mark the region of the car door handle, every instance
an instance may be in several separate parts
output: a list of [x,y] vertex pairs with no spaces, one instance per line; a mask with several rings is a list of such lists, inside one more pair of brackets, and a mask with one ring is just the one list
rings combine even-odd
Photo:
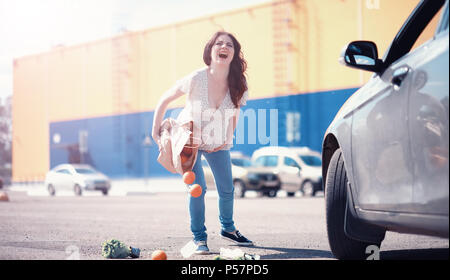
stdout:
[[403,66],[394,70],[391,80],[391,84],[394,85],[394,89],[397,90],[399,89],[402,84],[402,83],[409,73],[410,72],[410,68],[407,66]]

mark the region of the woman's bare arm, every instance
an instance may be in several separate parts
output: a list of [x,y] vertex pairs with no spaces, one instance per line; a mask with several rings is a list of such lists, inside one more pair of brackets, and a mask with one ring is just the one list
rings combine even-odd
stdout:
[[185,94],[184,92],[178,89],[171,88],[163,94],[158,103],[155,110],[154,115],[152,130],[152,137],[159,147],[160,145],[159,141],[160,137],[159,133],[160,131],[160,126],[163,120],[166,111],[169,104],[173,101]]

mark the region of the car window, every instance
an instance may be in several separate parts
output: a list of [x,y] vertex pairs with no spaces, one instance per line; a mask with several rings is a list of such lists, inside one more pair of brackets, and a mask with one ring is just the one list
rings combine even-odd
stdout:
[[68,171],[70,170],[64,169],[60,169],[56,171],[57,173],[66,174],[72,174]]
[[284,165],[293,167],[297,167],[297,168],[301,169],[301,168],[295,160],[289,157],[285,157],[284,160]]
[[[416,48],[434,35],[434,33],[439,15],[434,19],[446,2],[445,0],[434,0],[432,1],[421,1],[410,15],[397,34],[387,51],[383,57],[383,61],[384,67],[388,67],[393,63],[411,51],[414,47]],[[428,27],[432,32],[422,32]],[[419,40],[420,35],[423,37]]]
[[237,159],[239,158],[232,158],[231,161],[232,164],[238,166],[244,167],[248,167],[252,165],[250,160],[241,158]]
[[75,169],[77,173],[82,174],[93,174],[98,173],[95,170],[86,168],[77,168]]
[[434,37],[435,33],[436,33],[439,21],[443,12],[442,6],[438,13],[436,13],[432,19],[425,28],[417,39],[412,48],[411,47],[411,51],[413,51],[420,46]]
[[278,156],[261,156],[255,160],[255,165],[257,166],[272,167],[276,167],[278,164]]
[[321,166],[322,164],[321,158],[317,156],[307,155],[299,155],[299,156],[303,162],[307,165],[312,166]]
[[264,166],[264,157],[260,157],[258,158],[254,161],[254,165],[257,166]]
[[447,0],[447,3],[445,7],[444,8],[442,18],[440,24],[438,28],[437,33],[442,33],[440,32],[448,31],[449,27],[449,3]]

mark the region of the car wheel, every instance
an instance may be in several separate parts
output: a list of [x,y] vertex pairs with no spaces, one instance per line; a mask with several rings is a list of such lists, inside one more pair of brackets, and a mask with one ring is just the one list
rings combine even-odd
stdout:
[[[326,206],[326,222],[329,245],[334,256],[339,259],[364,259],[366,255],[365,251],[367,247],[374,244],[363,242],[349,238],[345,233],[344,227],[345,225],[345,216],[347,204],[347,190],[346,186],[348,181],[341,150],[337,149],[333,155],[330,162],[327,173],[325,194]],[[379,247],[380,244],[375,244]]]
[[272,198],[276,197],[277,193],[277,190],[271,190],[267,192],[267,196]]
[[56,192],[54,186],[51,184],[49,184],[47,188],[48,190],[48,192],[50,196],[54,196]]
[[234,193],[235,197],[243,198],[245,195],[246,190],[244,182],[240,180],[236,180],[233,182],[234,188]]
[[312,182],[310,181],[306,181],[302,184],[301,191],[305,197],[306,196],[311,197],[315,195],[314,186]]
[[74,187],[74,191],[75,195],[80,196],[82,195],[82,190],[81,188],[77,183]]
[[108,190],[107,189],[103,189],[102,192],[103,195],[106,196],[108,195]]

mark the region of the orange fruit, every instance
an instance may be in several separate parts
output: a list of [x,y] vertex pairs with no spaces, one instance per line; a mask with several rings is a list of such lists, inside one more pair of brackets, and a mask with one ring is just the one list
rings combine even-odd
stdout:
[[152,253],[151,258],[153,260],[167,260],[167,256],[165,252],[161,250],[156,250]]
[[9,201],[8,194],[7,196],[6,192],[0,192],[0,201],[7,201],[5,202]]
[[202,189],[200,185],[198,184],[194,184],[190,189],[189,191],[191,196],[194,197],[199,197],[202,193]]
[[182,153],[188,156],[192,154],[192,152],[193,152],[191,147],[187,147],[185,146],[182,151]]
[[193,183],[195,179],[195,173],[191,171],[188,171],[183,174],[183,182],[188,185],[193,184]]
[[183,153],[180,154],[181,159],[181,163],[183,164],[188,161],[189,157],[190,156],[188,156]]

